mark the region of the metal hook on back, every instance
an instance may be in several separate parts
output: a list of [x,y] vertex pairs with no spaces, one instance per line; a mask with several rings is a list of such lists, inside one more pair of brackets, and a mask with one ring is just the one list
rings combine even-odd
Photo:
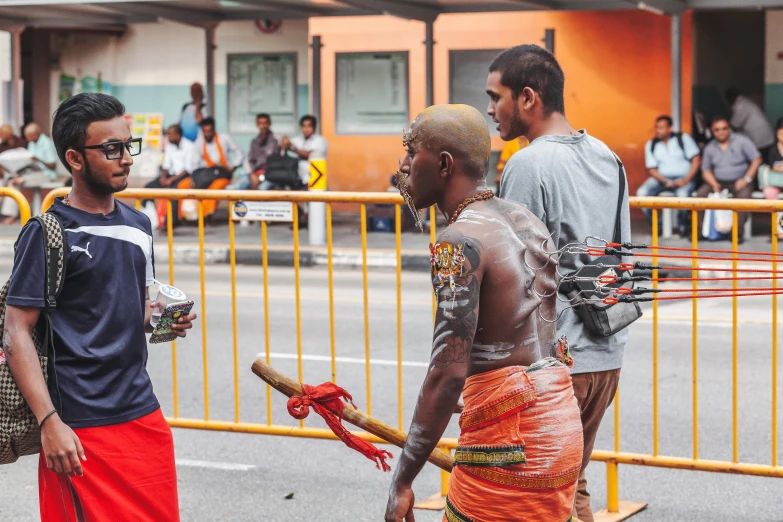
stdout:
[[541,250],[547,257],[546,262],[541,266],[537,268],[532,266],[528,263],[526,258],[528,250],[529,249],[525,249],[523,253],[522,259],[525,266],[534,273],[547,267],[553,255],[560,255],[560,250],[550,252],[545,249],[545,244],[551,239],[554,234],[553,231],[550,235],[543,240],[540,246]]

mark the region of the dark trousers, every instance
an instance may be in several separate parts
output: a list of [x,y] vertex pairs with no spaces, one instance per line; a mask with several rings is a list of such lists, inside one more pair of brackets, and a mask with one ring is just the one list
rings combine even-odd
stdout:
[[616,392],[620,376],[620,369],[606,371],[585,373],[572,375],[572,382],[575,396],[580,410],[583,429],[583,440],[584,444],[583,457],[577,485],[573,511],[572,515],[582,522],[594,522],[585,473],[586,468],[590,460],[597,432],[605,412],[612,402]]
[[[719,181],[722,190],[727,188],[734,198],[749,199],[752,197],[753,187],[752,183],[747,186],[743,189],[738,191],[734,187],[735,182],[723,182]],[[737,213],[738,238],[743,236],[744,226],[748,216],[748,213]],[[712,192],[712,188],[706,183],[697,190],[697,197],[705,198]]]
[[[177,188],[176,184],[169,187],[164,187],[161,183],[160,178],[156,178],[151,181],[145,185],[145,188],[161,189],[162,188]],[[173,224],[178,223],[178,200],[171,200],[172,208],[172,216]],[[144,204],[149,201],[151,202],[153,200],[145,200]]]

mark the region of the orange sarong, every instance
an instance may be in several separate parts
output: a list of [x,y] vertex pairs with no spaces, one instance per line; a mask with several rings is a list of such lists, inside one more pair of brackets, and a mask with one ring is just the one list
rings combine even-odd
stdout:
[[569,368],[554,359],[545,359],[529,367],[507,367],[468,377],[463,390],[464,410],[460,417],[461,432],[455,454],[455,466],[451,476],[444,522],[493,522],[497,521],[558,522],[570,521],[583,448],[583,437],[579,410],[573,391]]

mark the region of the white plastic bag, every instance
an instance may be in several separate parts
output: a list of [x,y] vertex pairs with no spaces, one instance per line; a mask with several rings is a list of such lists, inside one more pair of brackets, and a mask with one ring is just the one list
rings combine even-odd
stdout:
[[198,218],[198,204],[197,200],[189,199],[180,201],[180,212],[185,220],[190,221],[196,221]]
[[147,216],[150,220],[153,230],[156,230],[160,228],[159,218],[156,210],[155,204],[149,201],[141,207],[141,212]]
[[[733,226],[733,212],[730,210],[715,210],[715,229],[720,233],[726,235],[731,234]],[[723,191],[715,195],[717,199],[729,199],[729,191],[725,188]]]
[[[702,229],[702,236],[708,240],[722,240],[726,234],[730,234],[733,226],[733,218],[732,211],[728,210],[717,210],[709,209],[705,211]],[[728,190],[724,189],[721,193],[710,193],[708,196],[709,199],[727,199],[729,196]]]

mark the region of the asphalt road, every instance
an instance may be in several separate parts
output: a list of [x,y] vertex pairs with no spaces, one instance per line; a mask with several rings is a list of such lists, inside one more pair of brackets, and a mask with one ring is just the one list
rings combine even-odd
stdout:
[[[382,521],[391,474],[380,473],[371,462],[335,441],[175,429],[181,512],[184,521]],[[620,466],[621,499],[648,502],[649,507],[632,521],[783,521],[777,502],[783,483],[775,479],[631,466]],[[197,266],[176,267],[176,285],[196,300],[198,313],[205,302],[206,317],[177,348],[179,416],[202,419],[205,412],[202,326],[206,324],[210,420],[235,420],[231,285],[228,265],[207,266],[206,294],[201,295]],[[738,407],[739,461],[766,464],[771,460],[771,323],[770,298],[741,298],[739,316]],[[698,354],[699,456],[707,459],[732,460],[732,338],[730,300],[706,300],[699,303]],[[660,307],[658,382],[659,454],[689,457],[693,454],[691,303],[686,301]],[[396,278],[394,271],[370,271],[369,288],[372,414],[392,424],[397,425],[397,365]],[[632,326],[622,375],[620,406],[620,444],[622,450],[650,454],[653,447],[652,327],[648,316]],[[237,307],[240,415],[243,422],[267,422],[266,387],[249,369],[254,358],[265,349],[262,268],[243,266],[237,272]],[[361,409],[367,409],[362,271],[339,271],[335,273],[335,331],[338,383],[350,391]],[[403,425],[407,427],[426,367],[432,324],[429,283],[426,272],[403,273]],[[330,379],[327,271],[319,268],[302,270],[301,330],[304,382],[316,384]],[[297,342],[293,268],[270,269],[269,339],[273,366],[293,377],[297,377]],[[26,522],[37,520],[36,458],[26,458],[13,465],[0,467],[0,521]],[[150,345],[148,367],[165,414],[173,414],[171,345]],[[605,466],[596,462],[587,470],[596,509],[605,506]],[[440,490],[440,471],[428,465],[413,487],[420,500]],[[284,398],[273,391],[273,423],[293,427],[296,422],[286,414]],[[609,412],[595,447],[607,450],[613,448],[613,416]],[[417,511],[417,521],[440,521],[441,513]],[[0,280],[11,271],[8,260],[0,261]],[[307,418],[306,426],[325,426],[319,419]],[[158,278],[167,281],[166,267],[159,267]],[[446,435],[456,436],[454,421]]]

